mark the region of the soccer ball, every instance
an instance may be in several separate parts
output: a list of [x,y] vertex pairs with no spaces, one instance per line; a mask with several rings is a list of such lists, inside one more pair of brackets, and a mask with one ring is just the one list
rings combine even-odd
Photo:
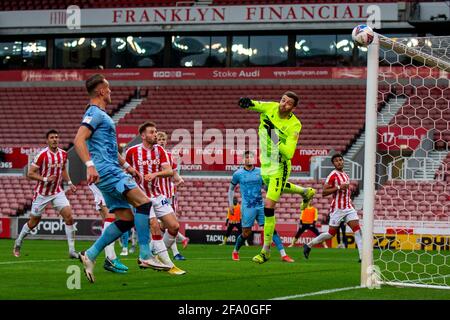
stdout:
[[366,25],[358,25],[353,29],[352,34],[352,38],[355,43],[359,46],[361,46],[365,47],[369,45],[373,42],[374,37],[374,33],[372,29],[368,26]]

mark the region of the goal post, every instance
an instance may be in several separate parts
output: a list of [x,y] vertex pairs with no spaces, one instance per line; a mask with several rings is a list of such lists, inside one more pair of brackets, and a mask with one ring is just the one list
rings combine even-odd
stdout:
[[[403,38],[391,39],[376,33],[373,42],[368,46],[367,63],[364,168],[363,237],[363,249],[361,269],[361,286],[371,288],[383,285],[450,289],[450,181],[449,176],[450,150],[449,146],[450,134],[450,86],[449,82],[450,64],[450,37]],[[381,132],[388,132],[390,139],[385,141]],[[378,126],[377,121],[382,118],[386,121]]]

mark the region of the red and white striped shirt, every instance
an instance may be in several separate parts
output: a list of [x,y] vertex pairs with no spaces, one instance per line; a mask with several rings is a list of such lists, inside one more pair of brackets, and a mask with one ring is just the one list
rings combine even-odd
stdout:
[[39,195],[49,196],[50,195],[54,195],[62,191],[63,191],[62,184],[62,173],[66,166],[67,160],[67,152],[63,150],[58,148],[56,152],[54,153],[47,147],[38,153],[34,159],[31,165],[39,168],[39,174],[43,177],[49,177],[55,175],[57,180],[49,182],[38,181],[35,187],[34,192],[34,199]]
[[[175,192],[175,186],[173,181],[173,177],[157,177],[157,182],[163,195],[168,199],[172,198]],[[174,160],[173,156],[171,152],[166,152],[168,157],[169,163],[171,166],[174,172],[177,170],[177,164]]]
[[[334,193],[330,208],[330,213],[335,211],[337,209],[354,209],[351,199],[351,193],[350,188],[346,190],[339,190]],[[326,179],[325,183],[332,187],[336,187],[345,184],[349,184],[350,182],[349,176],[343,171],[333,170]]]
[[[167,153],[164,148],[159,145],[154,145],[151,149],[147,149],[142,143],[129,148],[126,152],[126,161],[134,168],[143,176],[147,175],[147,174],[161,171],[163,165],[169,164]],[[150,197],[156,197],[162,194],[161,190],[158,183],[156,178],[155,180],[149,182],[145,181],[141,181],[141,186],[149,198]]]

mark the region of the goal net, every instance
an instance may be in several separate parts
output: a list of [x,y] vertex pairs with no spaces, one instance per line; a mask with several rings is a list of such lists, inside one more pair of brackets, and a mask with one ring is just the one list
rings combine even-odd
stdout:
[[[365,287],[375,275],[378,283],[391,285],[444,288],[450,290],[450,144],[450,37],[404,38],[387,38],[378,34],[373,44],[369,46],[368,61],[366,135],[365,165],[364,184],[364,216],[365,242],[374,241],[371,248],[365,243],[361,284]],[[374,124],[367,125],[372,113]]]

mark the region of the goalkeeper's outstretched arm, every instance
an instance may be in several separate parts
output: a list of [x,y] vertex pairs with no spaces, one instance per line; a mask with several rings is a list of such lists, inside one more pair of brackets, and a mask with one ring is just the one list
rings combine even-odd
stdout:
[[247,97],[242,97],[244,98],[240,98],[238,104],[241,108],[246,109],[252,110],[261,113],[267,112],[269,110],[273,107],[279,105],[279,103],[275,102],[264,102],[252,100],[251,99]]

